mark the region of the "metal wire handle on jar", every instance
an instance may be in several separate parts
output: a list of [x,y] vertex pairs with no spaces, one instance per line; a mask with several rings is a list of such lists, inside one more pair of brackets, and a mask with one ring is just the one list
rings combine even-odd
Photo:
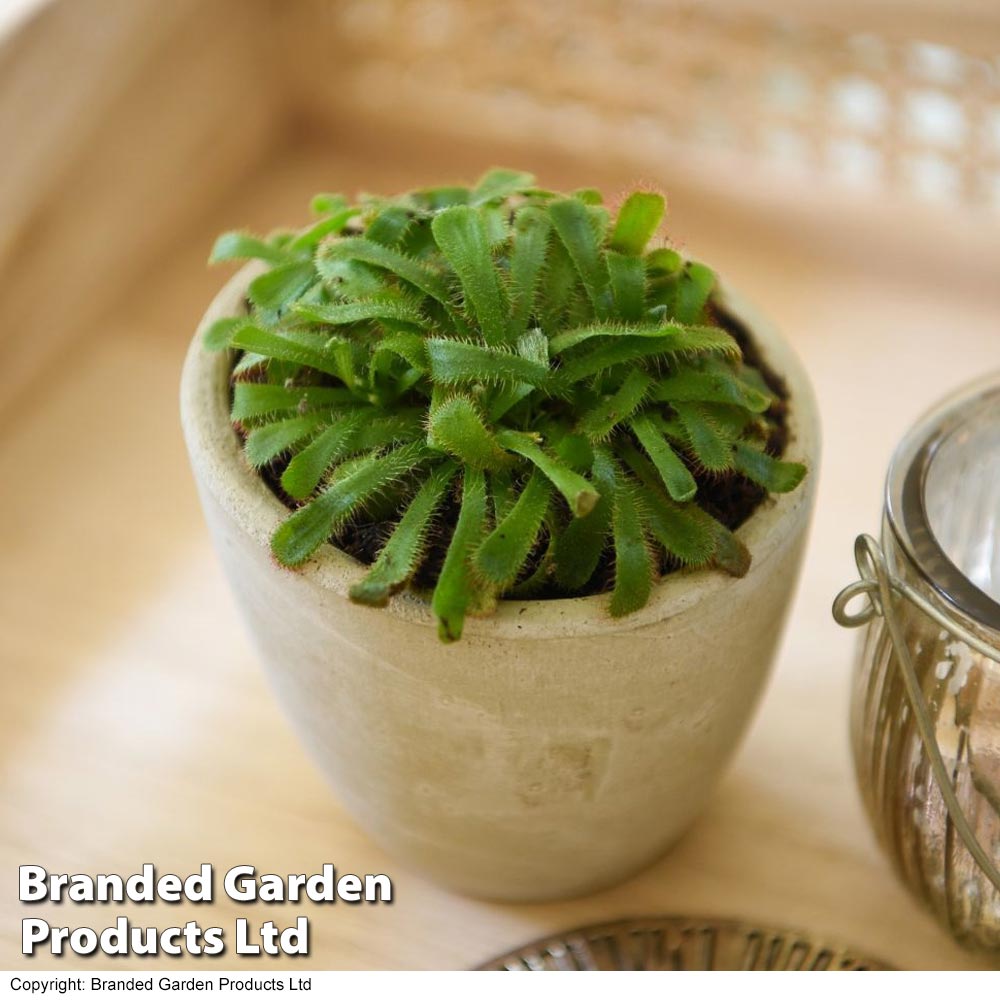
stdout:
[[[861,579],[843,588],[833,603],[833,615],[838,624],[852,629],[866,625],[877,616],[882,616],[888,630],[920,737],[950,817],[966,848],[995,888],[1000,892],[1000,872],[988,853],[979,842],[959,802],[937,742],[934,726],[911,658],[893,609],[893,594],[906,600],[952,635],[989,659],[1000,662],[1000,651],[943,613],[909,585],[892,575],[878,541],[864,533],[856,538],[854,551]],[[857,612],[850,612],[847,607],[853,599],[863,595],[868,599]]]

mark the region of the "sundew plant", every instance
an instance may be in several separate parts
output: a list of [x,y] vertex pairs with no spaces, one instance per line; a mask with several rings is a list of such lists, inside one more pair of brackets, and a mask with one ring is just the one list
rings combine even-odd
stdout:
[[733,533],[709,513],[713,493],[738,476],[771,493],[793,490],[806,470],[767,451],[778,419],[775,394],[759,371],[749,365],[713,303],[714,273],[654,239],[664,215],[664,198],[653,191],[634,191],[612,212],[593,189],[563,195],[540,189],[529,174],[494,169],[472,187],[443,187],[348,202],[338,195],[318,195],[311,205],[318,220],[303,230],[260,239],[232,231],[217,239],[212,261],[259,259],[266,268],[248,284],[249,315],[218,320],[206,333],[206,347],[233,351],[232,418],[251,466],[269,476],[293,510],[271,537],[272,553],[283,566],[297,567],[351,524],[390,523],[365,577],[350,590],[353,601],[378,607],[421,574],[426,580],[442,640],[459,639],[466,615],[490,613],[499,598],[586,594],[609,589],[609,614],[620,617],[645,606],[658,574],[673,567],[711,565],[738,576],[746,572],[751,556]]

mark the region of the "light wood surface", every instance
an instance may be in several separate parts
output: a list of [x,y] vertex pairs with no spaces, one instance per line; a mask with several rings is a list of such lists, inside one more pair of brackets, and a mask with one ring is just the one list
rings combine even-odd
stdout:
[[[41,14],[0,46],[0,134],[7,136],[0,186],[0,263],[6,283],[2,314],[9,327],[39,331],[39,335],[8,338],[7,358],[0,372],[0,410],[8,404],[14,391],[43,368],[53,346],[78,334],[81,323],[94,322],[156,257],[157,249],[199,218],[275,137],[279,94],[253,60],[252,19],[233,16],[230,3],[175,0],[165,4],[146,0],[73,0],[39,5]],[[63,307],[72,300],[76,322],[67,322]],[[238,127],[233,126],[235,108],[239,106]]]
[[[638,168],[615,156],[554,154],[501,139],[436,138],[418,122],[385,131],[343,117],[281,114],[275,114],[205,187],[187,193],[177,163],[207,146],[176,150],[157,183],[177,190],[184,209],[170,227],[161,211],[143,253],[131,249],[81,317],[65,315],[74,295],[52,292],[53,253],[73,245],[85,274],[94,274],[80,240],[91,213],[58,238],[43,229],[35,269],[16,261],[4,270],[5,289],[22,276],[40,303],[41,320],[20,288],[0,308],[1,329],[69,345],[56,363],[34,347],[0,425],[0,466],[6,471],[0,505],[0,780],[0,968],[61,969],[66,960],[21,957],[15,866],[35,862],[54,872],[134,872],[144,861],[183,875],[210,861],[218,872],[243,862],[272,873],[310,872],[329,861],[344,871],[390,873],[398,895],[392,906],[239,907],[224,898],[211,906],[31,907],[54,924],[103,927],[121,913],[143,927],[197,921],[231,930],[237,916],[291,922],[299,912],[310,916],[312,948],[300,968],[462,968],[542,934],[618,916],[673,913],[743,917],[841,939],[904,968],[977,968],[992,961],[958,949],[898,883],[867,828],[853,781],[847,742],[847,697],[854,638],[833,625],[828,608],[835,592],[855,576],[850,549],[855,533],[877,527],[882,476],[893,444],[918,413],[951,387],[1000,365],[996,336],[1000,289],[977,248],[995,245],[995,224],[947,213],[900,215],[848,201],[789,211],[789,194],[777,180],[727,194],[721,174],[684,167]],[[320,781],[268,692],[208,544],[183,451],[175,406],[179,367],[193,326],[223,275],[203,266],[212,237],[222,227],[269,227],[301,219],[313,190],[392,190],[449,176],[471,178],[497,161],[536,169],[546,184],[621,189],[638,177],[666,184],[672,200],[671,235],[712,262],[787,330],[815,379],[826,432],[817,517],[798,597],[772,682],[754,727],[704,815],[665,859],[629,883],[590,898],[546,905],[502,906],[452,896],[399,866],[367,839]],[[135,221],[130,206],[103,190],[105,233]],[[86,969],[144,967],[140,960],[91,959]],[[274,140],[269,157],[258,154],[263,134]],[[197,961],[171,959],[171,970]]]
[[[433,177],[440,166],[433,151],[404,164],[379,163],[362,145],[351,154],[303,141],[295,153],[265,165],[171,251],[102,321],[79,337],[62,365],[28,391],[19,413],[0,432],[0,459],[20,485],[4,489],[0,630],[5,664],[0,680],[0,862],[9,877],[19,863],[40,863],[57,872],[132,871],[145,861],[184,874],[206,860],[221,870],[239,862],[282,873],[317,870],[325,860],[351,871],[386,871],[395,878],[397,901],[390,907],[256,907],[243,914],[260,919],[310,915],[313,953],[298,964],[326,968],[465,967],[540,934],[617,915],[667,913],[732,915],[799,927],[851,942],[905,967],[974,967],[984,962],[953,945],[896,882],[866,826],[853,784],[846,738],[847,693],[853,638],[833,625],[827,608],[836,589],[852,577],[850,546],[855,532],[876,526],[881,475],[893,443],[913,416],[942,390],[997,363],[993,325],[1000,294],[987,286],[965,292],[958,306],[951,285],[917,284],[884,268],[866,274],[832,262],[809,241],[754,239],[755,253],[706,207],[702,216],[690,205],[684,236],[773,314],[793,338],[814,376],[823,411],[826,439],[818,512],[799,597],[769,693],[747,741],[703,817],[664,861],[624,886],[583,900],[539,906],[499,906],[451,896],[398,866],[369,842],[323,785],[269,696],[210,549],[185,465],[175,407],[177,375],[187,336],[221,275],[204,270],[205,249],[219,227],[297,217],[309,192],[318,187],[396,186]],[[195,920],[230,928],[242,910],[223,900],[205,907],[34,907],[52,923],[102,925],[122,912],[141,925]],[[19,966],[19,922],[24,913],[9,890],[0,901],[0,967]],[[585,165],[551,161],[543,177],[549,183],[576,183],[597,173]],[[484,161],[482,149],[453,147],[453,173],[475,172]],[[88,967],[127,967],[129,962],[96,959]],[[56,968],[58,961],[40,956],[31,968]]]

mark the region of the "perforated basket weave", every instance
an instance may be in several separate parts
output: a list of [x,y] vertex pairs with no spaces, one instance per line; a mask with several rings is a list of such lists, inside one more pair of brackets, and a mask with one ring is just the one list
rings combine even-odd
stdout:
[[[767,4],[583,0],[473,2],[459,0],[309,0],[296,6],[295,46],[311,53],[299,62],[304,90],[317,103],[418,122],[422,126],[542,142],[578,153],[629,157],[641,165],[685,161],[696,168],[710,161],[740,183],[741,169],[796,175],[815,186],[829,181],[862,189],[1000,210],[1000,8],[959,3]],[[332,37],[351,54],[346,62],[322,51]]]
[[[0,129],[5,137],[4,185],[0,185],[0,271],[7,277],[0,315],[5,328],[21,330],[0,372],[0,390],[22,384],[69,335],[62,300],[73,300],[84,326],[241,181],[294,159],[308,143],[335,151],[342,169],[317,172],[315,183],[407,185],[416,180],[460,179],[451,154],[454,140],[466,151],[462,174],[498,162],[536,169],[552,184],[571,180],[614,187],[644,179],[675,193],[683,231],[685,206],[720,206],[719,213],[767,212],[767,226],[807,227],[831,247],[876,234],[885,260],[926,248],[917,271],[949,261],[959,274],[992,258],[1000,194],[1000,9],[968,0],[845,0],[821,4],[734,0],[685,4],[661,0],[237,0],[130,0],[18,0],[36,14],[0,39]],[[60,262],[80,259],[88,266],[66,269]],[[422,164],[417,178],[409,168],[417,153]],[[64,296],[46,294],[57,281]]]

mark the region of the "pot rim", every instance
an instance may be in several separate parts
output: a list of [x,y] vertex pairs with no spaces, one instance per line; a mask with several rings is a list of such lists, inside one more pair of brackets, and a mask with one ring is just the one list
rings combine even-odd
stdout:
[[[795,491],[766,498],[736,533],[752,553],[751,567],[743,579],[707,567],[676,570],[655,583],[647,606],[622,618],[613,619],[607,611],[608,593],[569,598],[500,601],[491,616],[466,618],[463,638],[549,638],[572,635],[628,633],[679,614],[762,576],[801,508],[809,509],[816,489],[820,448],[818,408],[808,374],[788,342],[742,297],[723,284],[718,295],[725,309],[747,329],[767,363],[783,377],[789,390],[788,441],[783,458],[806,462],[809,474]],[[244,312],[247,283],[264,268],[253,262],[237,272],[216,295],[199,324],[188,351],[181,378],[181,420],[190,458],[202,487],[270,558],[269,537],[289,512],[245,460],[229,419],[228,388],[231,363],[230,352],[206,352],[201,345],[204,332],[214,320]],[[327,542],[303,566],[286,571],[348,601],[349,588],[362,577],[368,567]],[[428,627],[436,627],[428,599],[405,590],[391,598],[387,607],[373,610]]]

